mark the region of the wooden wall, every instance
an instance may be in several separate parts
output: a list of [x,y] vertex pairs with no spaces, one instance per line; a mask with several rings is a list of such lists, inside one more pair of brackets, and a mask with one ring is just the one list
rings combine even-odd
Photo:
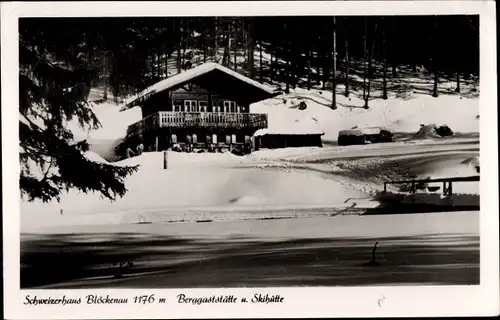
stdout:
[[[144,118],[159,111],[173,111],[172,104],[172,100],[186,100],[207,101],[208,105],[208,109],[207,112],[214,112],[213,104],[220,101],[222,107],[222,101],[233,101],[217,94],[212,93],[205,89],[195,85],[187,84],[172,91],[166,90],[154,95],[145,102],[142,108],[142,116]],[[240,113],[249,113],[249,106],[247,105],[240,104]],[[184,105],[183,101],[181,105]]]

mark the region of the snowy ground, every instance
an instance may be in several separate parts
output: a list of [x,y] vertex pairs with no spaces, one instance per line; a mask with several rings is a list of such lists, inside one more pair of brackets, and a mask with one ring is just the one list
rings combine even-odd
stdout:
[[[21,202],[22,228],[25,232],[56,225],[90,224],[157,223],[258,219],[285,217],[305,217],[321,215],[350,214],[359,214],[363,209],[376,207],[379,203],[372,198],[382,190],[384,181],[407,179],[414,177],[431,178],[477,175],[474,165],[480,151],[477,142],[467,140],[452,144],[421,144],[410,148],[405,143],[372,145],[367,150],[360,146],[347,147],[345,151],[339,147],[286,149],[273,151],[265,150],[243,157],[227,154],[193,154],[168,152],[168,170],[163,170],[163,152],[149,153],[116,163],[116,165],[140,165],[140,170],[126,181],[129,192],[122,198],[114,202],[100,198],[93,194],[84,194],[72,191],[63,196],[60,203]],[[473,202],[479,199],[479,183],[475,182],[453,184],[455,193],[473,195]],[[93,160],[106,161],[93,153],[88,154]],[[398,191],[391,186],[388,191]],[[435,196],[439,198],[439,191]]]
[[[21,282],[24,287],[90,287],[115,286],[138,287],[296,286],[305,285],[444,284],[476,284],[479,280],[479,215],[477,211],[415,214],[360,215],[382,205],[379,195],[385,181],[412,178],[474,176],[479,165],[479,117],[478,99],[445,94],[437,99],[418,93],[370,101],[370,110],[362,109],[363,101],[353,95],[351,99],[338,96],[339,110],[330,110],[331,94],[317,90],[296,90],[287,95],[263,101],[252,106],[252,112],[269,113],[270,130],[323,130],[325,148],[296,148],[258,151],[242,158],[231,154],[193,154],[168,152],[168,170],[163,170],[163,152],[147,154],[118,162],[111,150],[125,135],[127,126],[140,119],[139,107],[120,113],[118,104],[106,103],[97,105],[94,110],[104,127],[89,134],[70,124],[78,140],[88,138],[92,149],[86,156],[96,161],[111,162],[115,165],[140,164],[140,170],[125,181],[130,192],[113,203],[94,194],[81,194],[71,191],[63,196],[60,203],[21,202]],[[342,147],[335,146],[339,130],[363,127],[383,126],[397,133],[398,141],[393,143]],[[456,205],[479,204],[479,182],[453,184],[454,196],[443,200],[439,189],[435,194],[421,193],[405,197],[404,201]],[[456,134],[453,138],[413,137],[422,124],[448,124]],[[133,267],[124,271],[125,278],[112,278],[118,271],[109,265],[132,261]],[[367,266],[375,241],[379,243],[377,259],[378,266]],[[296,108],[302,100],[308,107],[304,111]],[[390,186],[389,193],[401,193],[398,188]]]
[[[231,221],[206,223],[165,224],[141,224],[82,226],[55,228],[44,234],[23,234],[21,246],[21,287],[26,288],[91,288],[118,287],[123,288],[216,287],[313,286],[392,285],[470,285],[479,283],[479,212],[455,212],[402,215],[370,216],[345,216],[274,220]],[[378,241],[374,265],[369,265],[373,246]],[[119,269],[112,264],[129,263],[127,268]]]

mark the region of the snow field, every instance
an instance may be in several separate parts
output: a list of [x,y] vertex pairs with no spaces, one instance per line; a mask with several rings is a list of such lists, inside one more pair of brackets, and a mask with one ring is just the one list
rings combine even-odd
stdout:
[[[277,126],[280,131],[294,132],[295,127],[305,127],[312,131],[320,129],[325,133],[322,140],[331,141],[337,141],[339,131],[360,127],[383,127],[395,132],[416,133],[422,124],[448,125],[454,132],[467,133],[479,133],[479,100],[466,98],[456,95],[443,95],[438,98],[434,98],[430,95],[416,94],[409,99],[394,98],[386,100],[378,99],[370,101],[368,110],[363,108],[364,101],[357,97],[346,98],[342,95],[337,94],[337,110],[330,110],[332,96],[331,92],[316,90],[295,89],[289,94],[285,94],[253,104],[250,110],[253,112],[269,114],[269,130]],[[307,107],[304,111],[297,108],[301,101],[306,102]],[[294,116],[283,116],[281,121],[277,115],[287,113],[289,111]],[[298,125],[296,119],[306,123]]]

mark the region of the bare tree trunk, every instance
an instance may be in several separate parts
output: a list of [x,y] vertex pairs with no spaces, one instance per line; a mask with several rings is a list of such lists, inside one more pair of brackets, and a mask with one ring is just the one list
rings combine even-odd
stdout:
[[229,53],[230,39],[229,34],[226,33],[225,36],[225,45],[222,60],[222,65],[227,66],[229,66]]
[[168,63],[169,53],[168,55],[170,45],[169,45],[167,41],[167,44],[165,46],[165,53],[164,51],[165,56],[164,60],[165,66],[164,70],[165,76],[165,78],[168,78]]
[[104,73],[104,87],[103,100],[106,101],[107,101],[108,97],[108,60],[107,53],[104,53],[103,61]]
[[[364,53],[363,72],[363,98],[366,102],[366,82],[367,72],[366,71],[367,57],[367,17],[365,17],[364,22],[364,37],[363,35],[364,43]],[[367,104],[365,101],[365,106],[367,106]]]
[[345,89],[344,96],[347,97],[349,96],[349,43],[348,38],[347,23],[348,19],[346,16],[345,21],[344,29],[345,43],[345,79],[344,77],[345,83]]
[[181,64],[183,68],[184,68],[184,67],[186,63],[186,51],[187,49],[186,40],[183,36],[182,47],[182,62]]
[[155,67],[155,54],[153,51],[151,54],[151,78],[154,82],[156,80],[155,73],[156,68]]
[[384,18],[382,18],[384,22],[383,25],[383,94],[382,98],[386,100],[388,99],[387,88],[387,51],[386,32],[386,28],[387,24],[385,23]]
[[162,78],[161,67],[161,51],[162,53],[161,47],[160,47],[157,52],[157,76],[160,80]]
[[203,62],[206,63],[207,59],[207,45],[205,41],[207,40],[204,39],[202,43],[203,49]]
[[322,79],[322,75],[320,63],[321,59],[320,50],[318,45],[316,53],[316,74],[317,84],[321,83]]
[[181,71],[182,62],[181,59],[182,54],[181,53],[181,45],[180,41],[177,45],[177,72],[180,73]]
[[234,48],[233,52],[234,66],[234,70],[237,71],[238,65],[237,67],[238,48],[238,41],[236,40],[239,40],[238,33],[238,26],[235,21],[234,23],[233,34],[234,34],[233,47]]
[[233,44],[234,48],[233,52],[234,62],[234,70],[237,71],[237,48],[236,43]]
[[254,57],[255,45],[253,31],[253,23],[251,20],[247,21],[247,31],[246,33],[248,41],[248,60],[247,58],[249,68],[250,78],[254,79],[255,78],[254,65]]
[[223,65],[230,67],[230,59],[231,39],[231,23],[229,22],[227,23],[226,36],[226,45],[224,49],[223,60]]
[[177,44],[176,42],[177,60],[177,72],[180,73],[181,71],[181,46],[182,38],[180,28],[180,20],[179,22],[175,24],[175,28],[174,28],[176,36]]
[[233,50],[234,68],[235,71],[237,71],[237,56],[238,44],[236,35],[237,33],[237,27],[236,22],[234,22],[233,27],[233,33],[234,37],[233,46],[234,50]]
[[259,40],[259,65],[260,71],[259,69],[260,77],[260,83],[263,83],[263,55],[262,40]]
[[309,47],[307,57],[308,61],[308,65],[307,82],[307,89],[310,90],[311,90],[311,47],[310,49]]
[[214,19],[214,52],[213,56],[214,62],[218,63],[218,19],[216,16]]
[[275,70],[274,63],[274,58],[275,52],[274,45],[271,42],[270,64],[270,83],[272,84],[274,80],[274,74]]
[[[290,93],[290,82],[291,74],[290,69],[292,69],[292,65],[290,61],[290,50],[287,46],[286,63],[286,87],[285,91],[286,93]],[[288,44],[287,45],[288,47]]]
[[336,100],[336,76],[337,66],[336,59],[337,61],[336,42],[336,27],[337,29],[336,22],[336,17],[333,17],[333,46],[333,55],[332,86],[332,103],[331,107],[333,110],[337,109]]
[[365,101],[365,105],[364,108],[367,109],[369,108],[368,103],[370,96],[371,83],[372,69],[372,59],[374,51],[375,43],[376,38],[377,24],[375,23],[372,45],[370,51],[368,55],[368,63],[369,61],[368,68],[368,80],[367,93]]
[[292,67],[291,63],[291,59],[295,57],[296,57],[296,49],[295,45],[291,42],[289,43],[290,47],[289,55],[290,55],[289,61],[289,65],[290,79],[292,86],[293,89],[295,89],[297,84],[297,71],[296,69],[297,63],[294,63]]
[[290,92],[290,82],[291,74],[290,70],[291,68],[290,53],[288,47],[287,50],[287,62],[286,79],[286,87],[285,92],[288,93]]
[[437,50],[438,42],[438,23],[437,16],[435,16],[434,34],[435,34],[434,38],[435,40],[434,59],[433,58],[434,76],[434,84],[433,97],[438,97],[438,84],[439,80],[438,73],[438,67],[437,56],[438,48]]

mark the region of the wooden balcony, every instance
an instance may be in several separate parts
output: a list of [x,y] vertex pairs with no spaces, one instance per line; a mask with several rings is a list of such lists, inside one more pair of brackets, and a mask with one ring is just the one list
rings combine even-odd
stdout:
[[203,112],[170,112],[162,111],[151,115],[129,126],[127,132],[128,135],[140,134],[146,131],[155,130],[161,128],[185,128],[230,129],[243,129],[245,128],[258,130],[259,129],[267,128],[267,114],[239,113],[225,113]]

